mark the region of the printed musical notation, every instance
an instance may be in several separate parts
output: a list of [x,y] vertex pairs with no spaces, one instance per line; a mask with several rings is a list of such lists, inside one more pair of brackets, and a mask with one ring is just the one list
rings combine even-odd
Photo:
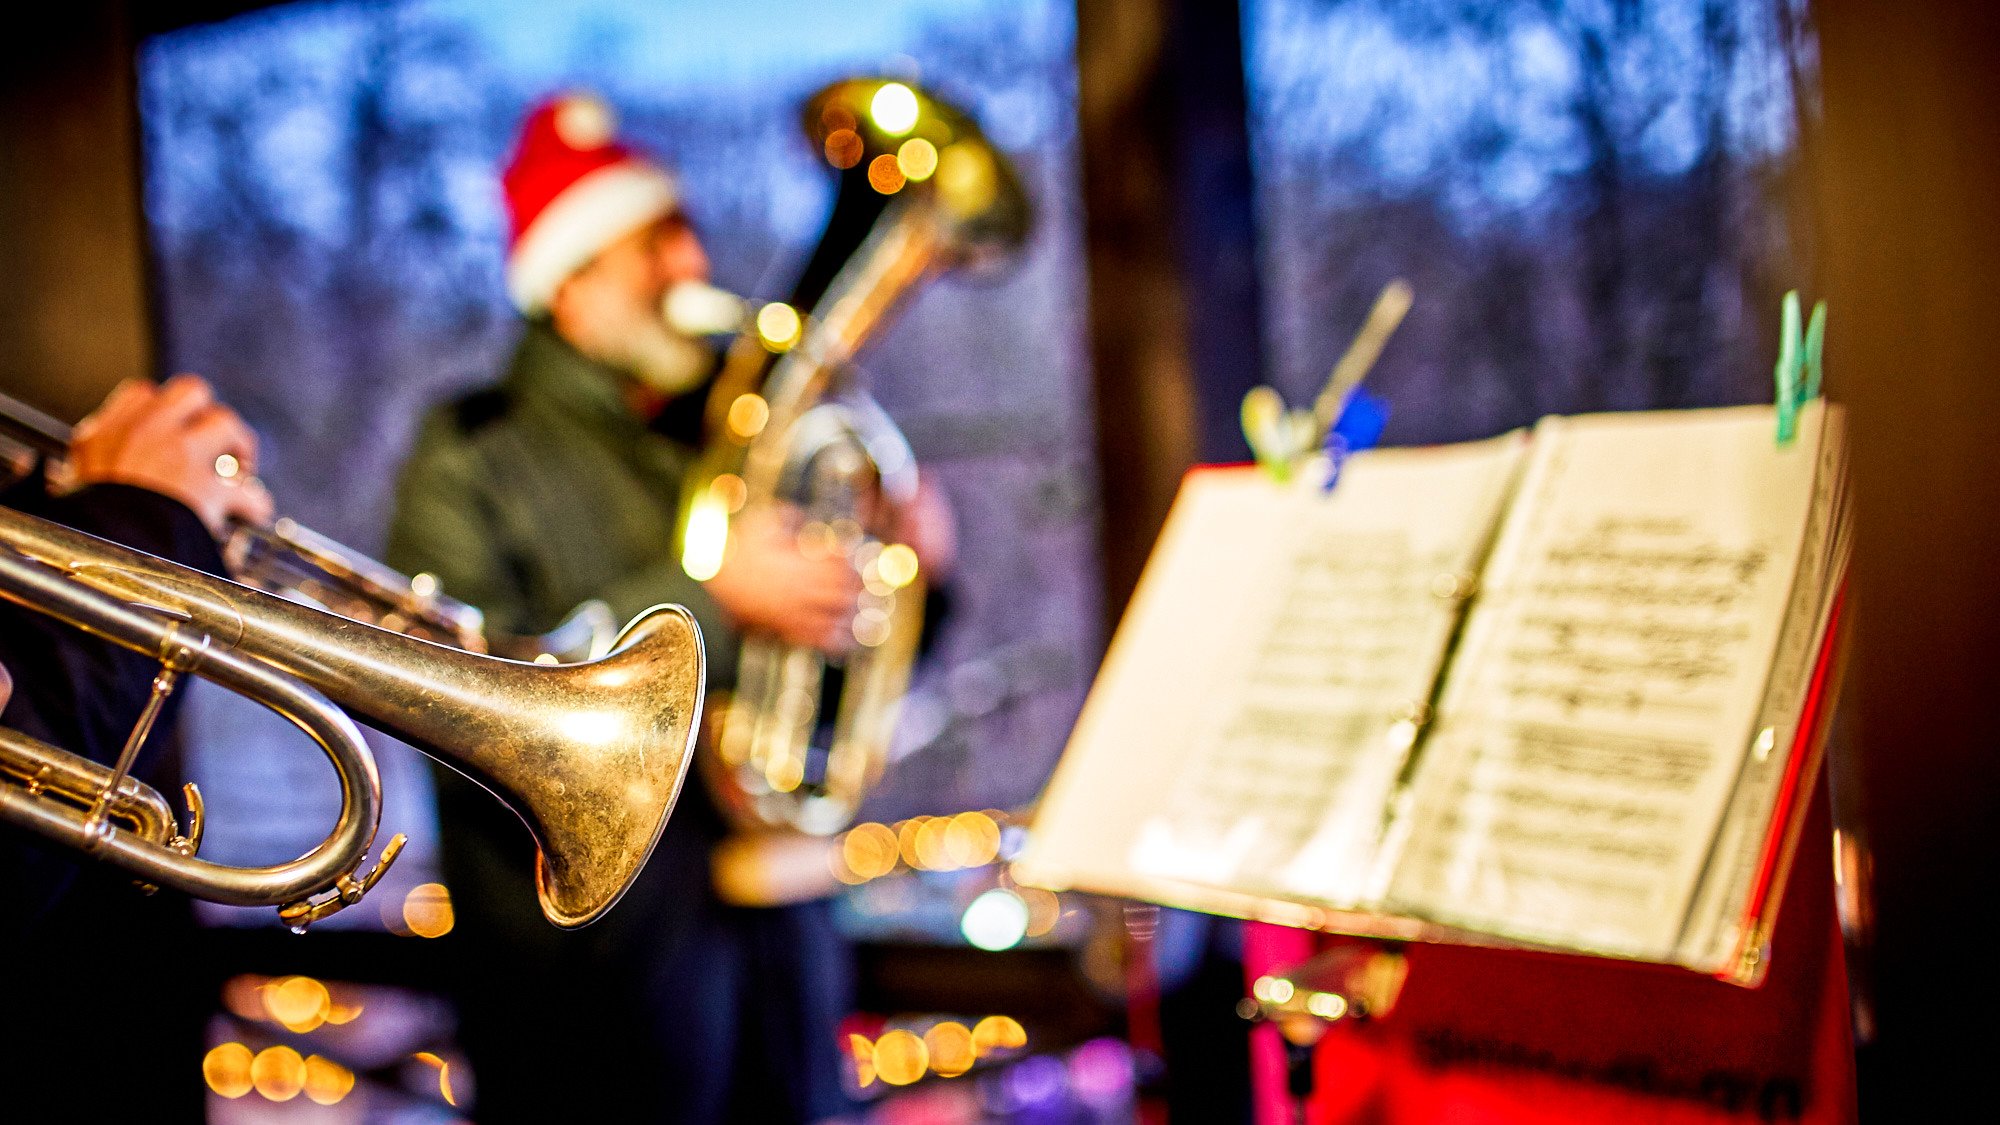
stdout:
[[1691,518],[1636,520],[1606,515],[1578,532],[1555,539],[1542,553],[1532,577],[1519,592],[1523,605],[1515,615],[1499,684],[1514,706],[1533,709],[1553,707],[1565,720],[1596,711],[1671,713],[1698,720],[1714,718],[1726,704],[1752,632],[1758,578],[1771,567],[1771,549],[1765,542],[1729,547],[1697,528]]
[[[1542,433],[1518,517],[1502,535],[1485,602],[1476,609],[1416,783],[1413,820],[1391,896],[1431,906],[1457,920],[1633,955],[1665,955],[1680,934],[1767,681],[1776,635],[1791,589],[1811,474],[1743,474],[1746,507],[1718,506],[1702,473],[1672,473],[1676,461],[1723,465],[1769,451],[1769,436],[1741,427],[1703,435],[1709,444],[1695,447],[1687,435],[1575,431],[1554,424]],[[1745,519],[1770,497],[1762,510],[1798,513],[1791,523]],[[1642,502],[1624,494],[1632,480],[1649,481]]]
[[1394,936],[1524,943],[1739,973],[1735,935],[1758,933],[1753,877],[1773,825],[1774,779],[1782,776],[1845,557],[1844,475],[1838,431],[1816,402],[1801,410],[1796,443],[1776,444],[1768,407],[1544,419],[1529,440],[1359,454],[1332,495],[1280,491],[1252,469],[1196,473],[1185,488],[1055,779],[1016,875],[1203,909]]
[[[1458,607],[1435,591],[1462,559],[1463,550],[1416,549],[1406,534],[1322,526],[1301,528],[1275,577],[1277,591],[1244,645],[1240,676],[1222,684],[1195,726],[1192,755],[1166,802],[1171,842],[1158,833],[1148,840],[1147,862],[1164,873],[1213,882],[1264,873],[1289,886],[1289,869],[1316,884],[1339,865],[1326,853],[1371,845],[1386,781],[1380,760],[1408,747],[1389,746],[1395,724],[1425,701]],[[1379,810],[1358,820],[1340,813],[1348,807]]]

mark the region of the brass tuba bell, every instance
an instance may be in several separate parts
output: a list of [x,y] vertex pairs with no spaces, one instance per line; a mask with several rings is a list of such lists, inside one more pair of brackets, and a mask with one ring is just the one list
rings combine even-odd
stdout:
[[[754,634],[743,639],[735,692],[713,708],[703,770],[720,802],[739,826],[831,835],[847,826],[886,766],[890,740],[916,652],[926,590],[912,551],[886,539],[898,508],[916,496],[916,463],[902,434],[858,383],[852,360],[881,332],[907,296],[933,275],[1013,253],[1028,236],[1031,208],[1016,172],[969,116],[909,82],[861,77],[835,83],[809,99],[803,114],[811,145],[843,173],[830,227],[797,301],[814,309],[803,320],[787,305],[766,306],[734,344],[708,403],[709,448],[687,494],[683,557],[691,574],[702,579],[719,563],[731,515],[783,502],[804,513],[804,536],[848,558],[864,580],[852,651],[837,657]],[[834,243],[845,218],[879,211],[849,258]],[[811,294],[813,270],[830,259],[839,264],[823,295]]]

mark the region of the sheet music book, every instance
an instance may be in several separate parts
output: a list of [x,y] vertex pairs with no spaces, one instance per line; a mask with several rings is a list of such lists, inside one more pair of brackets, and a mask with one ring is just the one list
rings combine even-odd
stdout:
[[1841,413],[1816,401],[1802,414],[1796,441],[1778,446],[1771,407],[1557,417],[1487,442],[1357,454],[1330,495],[1308,481],[1279,485],[1253,468],[1201,469],[1188,476],[1045,797],[1017,874],[1021,880],[1359,934],[1535,947],[1681,965],[1752,983],[1799,813],[1798,778],[1816,765],[1827,648],[1848,547]]

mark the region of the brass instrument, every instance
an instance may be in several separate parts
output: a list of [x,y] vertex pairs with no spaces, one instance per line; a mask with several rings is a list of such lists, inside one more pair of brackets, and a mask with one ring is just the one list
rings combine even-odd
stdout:
[[[615,904],[651,854],[683,781],[701,711],[704,654],[693,618],[678,606],[655,607],[625,627],[609,656],[587,663],[548,667],[462,651],[354,621],[86,535],[26,514],[0,508],[0,597],[160,660],[153,693],[116,766],[108,767],[0,728],[0,818],[130,870],[144,880],[231,905],[281,905],[281,918],[297,930],[359,900],[393,859],[402,837],[394,838],[367,873],[360,872],[379,819],[379,784],[373,759],[343,707],[476,780],[515,809],[538,844],[537,887],[544,914],[560,928],[587,925]],[[262,868],[228,867],[197,858],[202,813],[198,793],[188,786],[190,825],[182,832],[164,798],[126,773],[168,692],[188,673],[244,693],[306,730],[333,762],[344,796],[339,820],[325,841],[294,862]]]
[[[737,513],[782,502],[804,512],[803,545],[844,554],[861,574],[865,589],[855,620],[855,649],[836,658],[766,636],[744,637],[734,697],[718,704],[703,768],[719,801],[740,825],[830,835],[846,827],[885,767],[896,713],[907,684],[921,626],[925,586],[909,548],[886,541],[897,510],[916,496],[916,463],[902,434],[856,382],[852,363],[911,291],[934,274],[1005,255],[1025,241],[1030,216],[1027,197],[1013,169],[968,116],[906,82],[855,78],[826,87],[806,104],[803,121],[810,141],[844,175],[834,213],[880,198],[880,215],[804,321],[786,304],[765,306],[733,347],[707,405],[710,448],[702,471],[692,474],[683,557],[691,574],[702,579],[719,565],[727,520]],[[827,703],[830,664],[841,678],[837,702]],[[823,705],[834,711],[830,737],[819,739]]]
[[[266,526],[232,522],[222,547],[231,575],[248,586],[319,606],[343,617],[472,652],[565,663],[599,657],[608,650],[617,628],[609,607],[598,601],[585,602],[551,632],[537,636],[515,636],[487,629],[481,610],[445,596],[432,575],[408,576],[285,517]],[[68,452],[72,428],[29,405],[0,393],[0,445],[19,444],[22,455],[5,459],[17,475],[31,470],[34,456],[58,463]]]

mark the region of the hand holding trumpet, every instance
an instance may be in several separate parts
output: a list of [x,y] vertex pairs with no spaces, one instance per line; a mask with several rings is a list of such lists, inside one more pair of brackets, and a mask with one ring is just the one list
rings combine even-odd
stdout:
[[257,437],[234,410],[216,401],[209,385],[197,375],[181,374],[159,385],[133,378],[121,382],[99,407],[74,427],[67,459],[69,482],[77,486],[98,483],[118,483],[149,489],[186,504],[218,538],[233,520],[261,526],[272,518],[272,500],[256,477]]

